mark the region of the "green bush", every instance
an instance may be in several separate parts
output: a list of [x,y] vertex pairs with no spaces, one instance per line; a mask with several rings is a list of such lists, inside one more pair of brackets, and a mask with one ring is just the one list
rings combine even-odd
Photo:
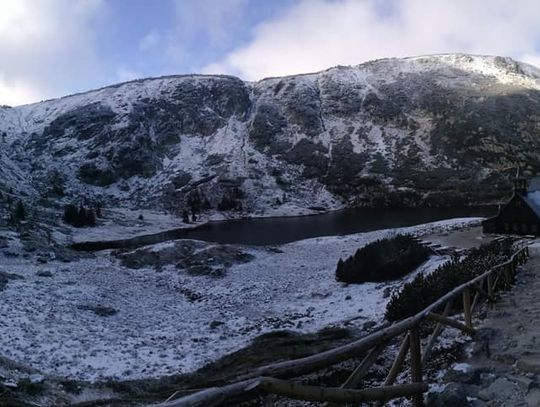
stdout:
[[400,292],[393,294],[391,299],[387,306],[385,317],[390,321],[396,321],[416,314],[443,296],[456,287],[487,271],[491,268],[509,259],[513,252],[513,246],[511,240],[494,241],[471,250],[467,257],[463,259],[454,259],[442,265],[429,275],[420,274],[412,281],[404,285]]
[[337,266],[336,273],[336,280],[350,283],[379,282],[400,278],[414,270],[421,264],[429,258],[429,249],[417,242],[413,237],[406,235],[399,235],[392,238],[379,240],[371,243],[356,251],[355,254],[344,261],[340,259]]

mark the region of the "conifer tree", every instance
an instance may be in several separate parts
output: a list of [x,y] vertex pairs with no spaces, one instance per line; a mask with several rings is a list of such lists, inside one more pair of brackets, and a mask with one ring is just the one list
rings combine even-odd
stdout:
[[15,218],[18,220],[24,220],[26,217],[26,210],[24,205],[22,201],[19,200],[16,207],[15,214]]
[[183,222],[187,224],[189,223],[189,214],[187,210],[188,209],[184,209],[182,214]]

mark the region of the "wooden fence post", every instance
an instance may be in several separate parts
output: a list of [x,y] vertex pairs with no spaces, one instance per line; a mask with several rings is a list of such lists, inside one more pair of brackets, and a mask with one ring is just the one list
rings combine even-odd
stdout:
[[463,310],[464,314],[465,324],[468,328],[473,328],[472,324],[471,307],[471,303],[470,292],[469,288],[465,288],[462,294],[463,300]]
[[487,277],[487,291],[489,296],[492,297],[493,297],[493,288],[492,273],[489,273]]
[[[444,325],[439,322],[435,327],[434,330],[429,338],[424,350],[422,358],[422,362],[423,366],[426,366],[433,347],[438,337],[444,328]],[[450,314],[452,309],[453,301],[449,300],[445,306],[442,316],[447,318]]]
[[[411,373],[411,379],[412,383],[422,383],[422,374],[421,351],[421,346],[419,334],[418,329],[418,325],[409,331],[409,338]],[[412,397],[412,403],[413,407],[423,407],[423,394],[417,394]]]

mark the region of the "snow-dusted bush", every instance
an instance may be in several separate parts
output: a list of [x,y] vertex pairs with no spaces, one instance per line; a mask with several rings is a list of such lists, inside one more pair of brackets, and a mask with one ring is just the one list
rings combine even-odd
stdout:
[[428,275],[420,274],[412,281],[404,285],[400,292],[394,294],[387,306],[385,317],[390,321],[396,321],[414,315],[443,296],[454,288],[485,272],[496,265],[508,260],[513,252],[513,245],[510,239],[501,241],[494,241],[476,248],[471,249],[467,257],[463,259],[454,259],[442,265],[432,273]]
[[429,257],[429,250],[412,237],[407,235],[398,235],[393,238],[378,240],[369,244],[358,250],[355,254],[344,261],[340,259],[337,266],[336,273],[336,280],[350,283],[377,282],[400,278],[414,270]]

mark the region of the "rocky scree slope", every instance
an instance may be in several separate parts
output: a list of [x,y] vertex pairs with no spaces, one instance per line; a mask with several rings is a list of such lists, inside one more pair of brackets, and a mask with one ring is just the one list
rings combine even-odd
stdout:
[[540,70],[508,58],[464,55],[439,55],[399,59],[385,59],[350,67],[336,67],[317,73],[265,79],[251,84],[229,76],[173,76],[129,82],[63,98],[17,107],[0,107],[0,189],[36,198],[61,197],[67,201],[79,198],[135,208],[151,208],[179,212],[190,202],[200,202],[206,207],[260,214],[282,203],[303,209],[312,206],[335,208],[345,205],[440,205],[491,202],[509,191],[508,179],[518,164],[535,174],[540,168]]

